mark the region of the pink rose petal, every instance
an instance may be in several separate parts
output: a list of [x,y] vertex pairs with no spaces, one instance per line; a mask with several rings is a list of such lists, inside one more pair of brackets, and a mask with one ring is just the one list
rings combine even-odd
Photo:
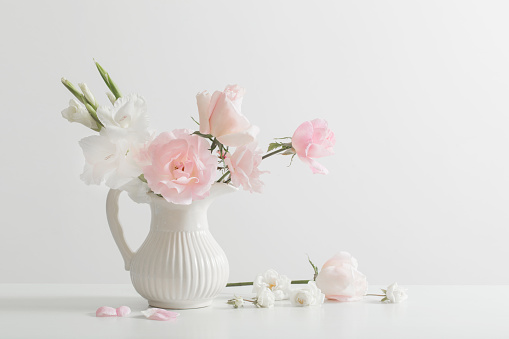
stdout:
[[130,314],[131,313],[131,309],[127,306],[122,306],[118,308],[117,307],[116,312],[117,316],[122,317],[124,317]]
[[145,311],[141,311],[141,312],[146,318],[151,320],[166,321],[173,319],[174,319],[181,314],[178,313],[158,308],[150,308]]
[[96,312],[96,317],[115,317],[117,316],[117,312],[115,308],[105,306],[98,308]]

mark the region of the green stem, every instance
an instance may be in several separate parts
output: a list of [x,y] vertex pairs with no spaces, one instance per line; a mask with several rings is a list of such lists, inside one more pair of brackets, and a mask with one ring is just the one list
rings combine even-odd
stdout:
[[[254,285],[253,284],[253,282],[240,282],[236,283],[229,283],[225,286],[227,287],[244,286]],[[311,280],[294,280],[290,282],[292,283],[290,284],[306,284]]]
[[227,171],[227,172],[223,174],[217,182],[222,182],[223,179],[229,174],[230,174],[230,171]]
[[367,294],[364,296],[373,296],[386,297],[386,295],[374,294]]
[[277,150],[267,154],[266,153],[263,157],[262,155],[262,159],[265,159],[271,156],[279,153],[291,148],[291,146],[286,146],[284,147],[283,147]]

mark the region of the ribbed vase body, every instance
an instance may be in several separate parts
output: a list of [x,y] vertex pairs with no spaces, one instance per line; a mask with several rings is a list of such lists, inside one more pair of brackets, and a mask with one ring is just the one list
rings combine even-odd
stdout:
[[177,205],[169,203],[162,198],[153,195],[151,205],[152,220],[150,231],[145,241],[132,259],[130,267],[132,283],[139,294],[148,300],[150,305],[156,307],[182,309],[208,306],[216,295],[224,288],[227,282],[229,273],[228,261],[224,252],[212,236],[209,230],[207,218],[207,210],[210,203],[210,198],[203,200],[195,201],[190,205]]

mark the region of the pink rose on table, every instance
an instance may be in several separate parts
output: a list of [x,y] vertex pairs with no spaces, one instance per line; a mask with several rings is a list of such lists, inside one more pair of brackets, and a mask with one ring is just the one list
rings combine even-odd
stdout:
[[148,154],[151,164],[143,167],[143,172],[149,186],[155,194],[161,194],[170,203],[189,205],[194,200],[202,199],[208,196],[216,172],[217,162],[217,157],[210,153],[207,140],[196,135],[189,135],[193,132],[183,129],[168,132],[164,132],[154,139],[148,148]]
[[197,95],[197,101],[199,113],[200,132],[204,134],[210,134],[218,139],[218,141],[227,146],[239,147],[245,145],[254,141],[258,132],[258,127],[251,125],[247,119],[241,112],[241,104],[245,90],[237,85],[228,85],[223,92],[216,91],[211,95],[206,91],[202,92]]
[[368,288],[366,277],[357,270],[358,265],[356,259],[351,256],[348,252],[340,252],[327,261],[323,266],[316,279],[316,284],[325,295],[327,299],[342,301],[356,301],[361,300],[366,293]]
[[258,167],[262,161],[262,157],[263,151],[257,147],[257,143],[255,142],[239,147],[238,147],[232,155],[227,154],[225,158],[225,162],[227,165],[230,172],[232,184],[236,187],[242,186],[244,190],[261,193],[262,192],[263,184],[259,177],[262,173],[269,173],[266,171],[260,171]]
[[322,119],[313,119],[315,120],[303,122],[295,131],[292,138],[292,146],[299,158],[305,163],[309,165],[313,173],[323,174],[327,174],[328,170],[316,161],[313,159],[332,155],[334,154],[333,147],[335,144],[335,137],[333,132],[329,129],[326,121]]

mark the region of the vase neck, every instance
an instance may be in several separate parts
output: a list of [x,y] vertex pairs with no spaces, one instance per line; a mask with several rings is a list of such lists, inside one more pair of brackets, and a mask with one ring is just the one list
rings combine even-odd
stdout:
[[181,231],[196,231],[208,229],[207,211],[209,204],[199,203],[194,202],[189,205],[178,205],[170,203],[159,197],[152,198],[151,207],[151,212],[152,216],[151,225],[151,230],[176,232]]
[[194,201],[188,205],[180,205],[167,202],[164,198],[151,194],[151,204],[150,202],[152,216],[151,229],[158,231],[198,231],[208,229],[208,223],[207,214],[208,208],[215,198],[226,193],[237,191],[233,186],[221,183],[216,183],[212,185],[209,196],[204,199]]

